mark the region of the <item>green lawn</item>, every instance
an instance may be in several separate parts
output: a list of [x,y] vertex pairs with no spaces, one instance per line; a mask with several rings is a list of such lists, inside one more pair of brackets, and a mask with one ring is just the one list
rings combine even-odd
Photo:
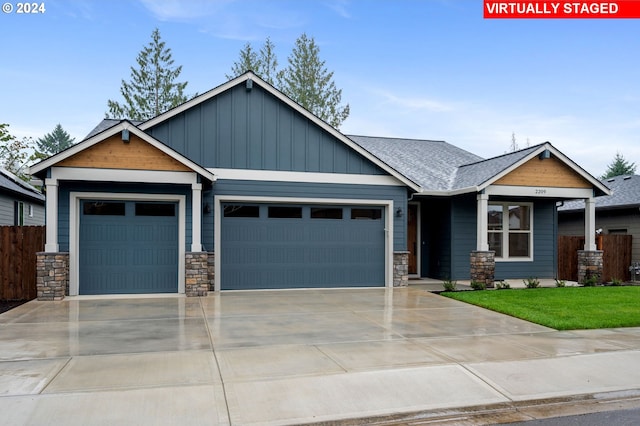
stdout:
[[443,292],[441,295],[503,313],[532,322],[559,330],[590,329],[640,326],[640,287],[626,286],[624,287],[576,287],[525,289]]

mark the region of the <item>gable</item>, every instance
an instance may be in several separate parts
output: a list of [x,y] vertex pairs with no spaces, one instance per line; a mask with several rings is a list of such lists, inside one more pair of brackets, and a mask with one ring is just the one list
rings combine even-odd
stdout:
[[134,134],[130,134],[130,139],[128,143],[123,142],[121,135],[118,133],[57,163],[56,166],[67,167],[143,170],[174,171],[191,171],[191,169]]
[[150,135],[164,143],[191,160],[208,168],[218,168],[333,173],[374,174],[388,174],[377,165],[264,88],[254,83],[250,89],[244,81],[161,121],[148,126],[140,126]]
[[592,184],[570,167],[553,155],[550,157],[542,160],[537,157],[533,158],[493,183],[495,185],[526,186],[553,187],[564,188],[593,188]]

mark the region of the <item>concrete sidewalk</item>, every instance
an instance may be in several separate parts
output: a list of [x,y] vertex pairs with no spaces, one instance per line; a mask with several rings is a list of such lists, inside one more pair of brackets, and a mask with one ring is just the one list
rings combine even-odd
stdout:
[[577,403],[587,411],[633,405],[640,399],[640,328],[560,332],[438,296],[419,288],[370,289],[228,292],[201,298],[170,297],[71,299],[60,302],[31,302],[0,315],[0,408],[4,424],[63,424],[68,425],[131,424],[276,425],[341,421],[345,424],[422,424],[429,423],[481,424],[537,418],[560,412],[572,414]]

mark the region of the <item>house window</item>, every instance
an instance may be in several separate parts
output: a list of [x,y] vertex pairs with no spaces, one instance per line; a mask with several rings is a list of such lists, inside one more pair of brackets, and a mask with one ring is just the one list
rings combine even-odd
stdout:
[[223,211],[224,217],[247,218],[260,218],[260,213],[259,206],[255,205],[225,205]]
[[311,219],[343,219],[343,212],[342,208],[338,208],[318,207],[319,208],[312,207],[310,214]]
[[16,201],[14,205],[14,225],[17,226],[23,226],[24,224],[24,203],[22,202]]
[[175,204],[171,203],[135,203],[135,216],[156,216],[175,217]]
[[532,218],[533,208],[532,204],[526,203],[519,204],[511,203],[491,203],[488,207],[488,234],[489,250],[494,250],[496,259],[531,260],[533,251],[532,244]]
[[351,219],[362,220],[380,220],[382,217],[382,208],[351,208]]
[[34,209],[33,205],[30,204],[28,207],[28,216],[32,218],[34,215]]

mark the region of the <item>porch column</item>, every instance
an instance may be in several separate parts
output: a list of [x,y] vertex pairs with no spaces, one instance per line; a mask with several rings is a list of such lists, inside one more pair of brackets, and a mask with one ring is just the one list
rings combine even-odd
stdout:
[[488,202],[489,196],[485,192],[477,194],[477,245],[476,250],[478,251],[485,252],[489,250],[488,239]]
[[585,242],[584,251],[596,251],[595,222],[595,199],[591,197],[585,200]]
[[201,235],[202,209],[202,184],[198,183],[192,183],[192,237],[191,252],[202,252]]
[[59,251],[58,236],[58,179],[47,178],[45,179],[46,193],[46,231],[45,252],[52,253],[56,253]]

